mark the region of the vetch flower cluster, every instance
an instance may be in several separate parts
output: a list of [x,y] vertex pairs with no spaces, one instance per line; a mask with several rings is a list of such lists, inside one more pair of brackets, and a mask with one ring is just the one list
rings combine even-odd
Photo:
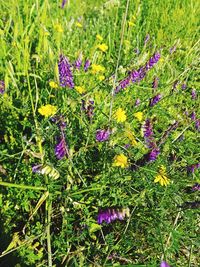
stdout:
[[61,87],[65,87],[74,88],[74,79],[72,73],[72,68],[70,63],[68,59],[64,55],[60,55],[59,64],[58,62],[59,77],[60,85]]
[[96,141],[101,142],[107,141],[109,139],[111,132],[109,129],[102,129],[104,130],[98,129],[96,133]]
[[0,94],[3,94],[5,91],[5,84],[3,80],[0,80]]
[[160,58],[160,54],[159,53],[155,53],[149,60],[145,65],[145,66],[140,67],[138,70],[132,70],[129,74],[129,75],[119,82],[119,84],[115,89],[115,93],[117,93],[123,89],[130,85],[130,82],[134,83],[136,82],[140,82],[146,75],[149,70],[158,62]]
[[102,224],[104,221],[108,224],[116,220],[124,220],[126,216],[127,217],[130,217],[130,212],[129,208],[108,208],[104,210],[100,210],[98,213],[98,217],[97,220],[98,224]]

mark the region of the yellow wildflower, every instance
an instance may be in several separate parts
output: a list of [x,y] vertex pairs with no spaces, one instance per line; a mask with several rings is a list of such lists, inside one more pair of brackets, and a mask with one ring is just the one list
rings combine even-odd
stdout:
[[62,25],[60,24],[55,24],[54,27],[56,31],[62,33],[63,31]]
[[80,28],[84,27],[83,26],[80,22],[76,22],[76,24],[75,25]]
[[44,116],[47,117],[54,115],[57,111],[57,107],[55,106],[53,106],[49,104],[46,105],[41,107],[38,109],[38,111],[39,113]]
[[80,86],[75,86],[75,90],[79,93],[82,94],[86,92],[85,88]]
[[131,27],[135,25],[136,24],[132,21],[129,21],[128,23],[129,27]]
[[105,78],[105,76],[103,75],[99,75],[101,76],[98,76],[99,81],[103,81]]
[[102,44],[100,44],[96,47],[99,49],[103,52],[106,52],[108,50],[108,46],[104,43]]
[[170,179],[168,178],[167,177],[166,169],[162,164],[158,172],[158,173],[155,178],[154,182],[157,183],[158,181],[161,185],[162,186],[166,186],[170,183]]
[[92,64],[91,69],[92,67],[92,71],[90,71],[94,74],[101,72],[105,72],[105,67],[101,66],[102,65]]
[[126,117],[126,113],[122,108],[118,108],[118,109],[115,114],[115,117],[118,123],[126,121],[127,115]]
[[50,81],[49,84],[50,87],[54,89],[57,89],[58,88],[58,84],[56,82],[52,81]]
[[4,33],[4,32],[1,28],[0,30],[0,35],[3,35]]
[[139,121],[141,122],[143,119],[143,112],[137,112],[135,113],[134,114],[134,118],[135,116],[138,120]]
[[102,41],[103,39],[103,37],[101,35],[97,34],[96,37],[97,40]]
[[128,166],[128,159],[125,155],[121,154],[117,155],[114,157],[113,167],[114,166],[115,166],[119,167],[124,168]]

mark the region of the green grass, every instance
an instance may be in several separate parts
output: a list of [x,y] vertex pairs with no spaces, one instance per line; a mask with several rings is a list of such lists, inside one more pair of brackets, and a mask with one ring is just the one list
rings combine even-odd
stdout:
[[[198,226],[199,218],[198,210],[186,202],[199,202],[198,191],[189,194],[186,190],[200,180],[200,172],[197,168],[194,173],[187,172],[187,166],[200,162],[199,141],[199,133],[190,117],[191,112],[196,111],[196,118],[200,120],[199,68],[198,64],[199,50],[198,27],[200,8],[198,1],[189,0],[145,1],[126,0],[94,1],[69,0],[65,7],[61,9],[61,1],[42,1],[2,0],[0,5],[0,80],[5,81],[5,93],[0,96],[0,220],[1,230],[0,267],[6,258],[9,266],[142,266],[158,266],[164,258],[171,266],[197,267],[199,252]],[[99,64],[105,67],[105,80],[101,81],[90,71],[73,71],[75,85],[84,87],[87,93],[83,96],[73,89],[59,87],[56,89],[50,88],[49,81],[54,81],[59,84],[58,62],[60,54],[64,54],[72,64],[82,52],[83,61],[90,59],[93,64]],[[179,126],[169,133],[160,148],[161,152],[156,161],[147,163],[135,170],[113,166],[113,160],[116,155],[123,153],[128,158],[129,166],[143,157],[148,152],[142,132],[144,121],[149,118],[152,122],[155,141],[159,144],[164,132],[177,120]],[[57,115],[62,114],[67,125],[65,132],[70,156],[58,161],[53,153],[57,138],[60,134],[58,127],[49,119],[39,114],[38,109],[47,103],[58,107]],[[118,81],[124,78],[130,70],[143,66],[156,51],[161,52],[161,60],[151,69],[140,83],[133,84],[123,91],[113,97],[112,93]],[[96,221],[99,208],[130,208],[130,216],[123,221],[116,221],[108,225],[104,223],[99,227]],[[153,181],[161,165],[165,165],[170,183],[166,188]],[[81,107],[82,99],[95,101],[94,118],[90,121]],[[107,128],[113,129],[109,141],[100,143],[95,140],[96,130]],[[126,122],[117,124],[114,114],[118,108],[125,109],[127,117]],[[133,133],[137,141],[137,145],[126,149],[124,145],[131,142],[124,132],[126,128]],[[50,166],[49,172],[44,175],[32,172],[32,165]],[[101,35],[108,48],[105,54],[98,50],[97,45],[101,42],[96,39],[97,34]],[[149,99],[159,92],[163,96],[160,102],[153,107],[149,107]],[[155,94],[152,90],[152,83],[155,77],[160,78]],[[143,111],[143,120],[139,122],[133,114]],[[197,97],[193,100],[191,96],[192,89],[196,89]],[[57,180],[52,174],[54,169],[60,174]],[[151,39],[145,45],[144,41],[148,33]],[[138,97],[142,103],[136,108],[135,103]],[[182,83],[188,85],[184,91],[181,87]],[[173,90],[173,86],[177,80],[179,85]],[[12,264],[10,255],[16,256]],[[170,53],[170,48],[174,48],[174,52]],[[77,22],[81,23],[82,27],[77,26]],[[129,26],[131,20],[135,25]]]

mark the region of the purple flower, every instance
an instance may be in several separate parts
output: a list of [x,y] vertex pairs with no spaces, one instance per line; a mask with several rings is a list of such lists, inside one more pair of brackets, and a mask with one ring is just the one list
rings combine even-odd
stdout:
[[196,169],[200,168],[200,162],[195,164],[194,164],[187,167],[188,172],[190,172],[194,173],[195,169]]
[[193,88],[191,93],[193,101],[195,99],[196,99],[197,94],[196,96],[196,90],[194,89]]
[[5,90],[5,84],[3,80],[0,80],[0,94],[4,94]]
[[174,53],[176,50],[176,46],[174,44],[174,46],[170,48],[169,53],[170,51],[170,54]]
[[67,0],[63,0],[62,3],[61,8],[64,8],[65,4],[66,4]]
[[158,77],[155,77],[152,83],[152,88],[156,89],[158,87],[158,83],[159,79]]
[[90,60],[88,58],[85,62],[84,67],[84,68],[85,73],[88,69],[90,65]]
[[34,165],[32,168],[32,172],[36,173],[40,173],[41,169],[41,167],[44,165],[40,164],[38,165]]
[[158,148],[153,148],[148,155],[149,157],[149,161],[155,161],[160,153],[160,149],[157,147]]
[[156,53],[151,57],[147,63],[146,62],[145,69],[148,71],[150,69],[159,61],[160,57],[160,53],[156,52],[158,53]]
[[162,96],[163,95],[159,94],[150,99],[150,101],[149,105],[152,107],[155,105],[161,100]]
[[195,126],[198,131],[200,131],[200,119],[197,119],[195,123]]
[[64,134],[62,134],[62,136],[59,141],[55,147],[55,154],[58,160],[62,159],[64,157],[69,155],[68,149],[65,139]]
[[96,141],[101,142],[107,141],[108,140],[111,133],[109,129],[102,129],[104,130],[98,129],[96,133]]
[[93,119],[92,118],[94,114],[94,101],[92,100],[90,100],[86,102],[86,101],[82,99],[82,110],[85,111],[85,112],[89,119]]
[[162,261],[160,265],[160,267],[170,267],[170,266],[167,262],[163,261]]
[[184,90],[188,87],[187,86],[184,82],[181,87],[183,91]]
[[136,99],[135,104],[136,107],[140,105],[140,99],[138,99],[140,98]]
[[192,191],[200,191],[200,184],[198,183],[197,183],[192,187]]
[[73,74],[72,76],[71,66],[66,56],[60,55],[59,63],[58,64],[59,74],[60,86],[64,87],[68,87],[72,88],[74,87]]
[[144,137],[147,138],[152,136],[153,134],[152,126],[150,120],[151,119],[146,119],[145,123],[143,127],[144,131]]
[[104,210],[100,210],[98,213],[98,217],[97,220],[98,224],[102,224],[104,220],[107,224],[108,224],[118,219],[123,221],[126,216],[129,217],[129,208],[122,208],[118,209],[114,208],[108,208]]
[[51,119],[51,121],[57,125],[61,130],[62,131],[66,128],[66,124],[64,120],[64,117],[61,115],[55,115],[57,116],[53,116]]
[[150,36],[151,35],[147,34],[144,41],[144,45],[148,44],[146,43],[150,40]]
[[137,70],[132,70],[127,77],[120,81],[119,85],[116,87],[114,92],[117,93],[122,89],[124,89],[128,86],[130,85],[130,81],[132,81],[132,83],[139,82],[146,76],[147,71],[151,69],[158,61],[160,59],[160,55],[159,53],[155,53],[146,64],[146,65],[141,67]]
[[75,62],[74,65],[75,69],[80,70],[80,68],[82,64],[82,54],[80,54],[78,58]]
[[194,112],[192,112],[190,116],[193,121],[197,120],[196,119],[196,113]]

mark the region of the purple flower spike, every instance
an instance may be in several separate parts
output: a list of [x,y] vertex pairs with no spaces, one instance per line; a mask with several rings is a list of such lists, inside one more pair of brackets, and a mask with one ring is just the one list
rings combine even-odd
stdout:
[[145,67],[146,70],[148,71],[150,69],[159,61],[160,57],[160,52],[159,54],[158,52],[154,54],[147,63]]
[[160,153],[160,149],[158,148],[154,148],[149,154],[149,161],[155,161]]
[[107,224],[108,224],[118,219],[120,220],[124,220],[126,216],[129,217],[129,208],[113,209],[115,208],[107,208],[107,209],[99,211],[97,220],[98,224],[102,224],[104,220]]
[[32,167],[32,172],[36,173],[40,173],[41,167],[44,165],[40,164],[38,165],[36,165]]
[[197,93],[196,95],[196,90],[194,89],[193,88],[191,93],[193,101],[195,98],[196,100]]
[[144,41],[144,45],[146,45],[150,39],[150,35],[148,34],[147,34]]
[[170,266],[167,262],[163,261],[162,261],[160,265],[160,267],[170,267]]
[[200,191],[200,184],[198,183],[197,183],[192,187],[192,191]]
[[65,8],[64,7],[67,2],[67,0],[63,0],[62,3],[61,8]]
[[82,54],[80,54],[78,58],[75,62],[74,65],[75,69],[80,70],[80,68],[82,64]]
[[74,84],[73,77],[71,69],[71,66],[68,60],[65,56],[61,55],[60,56],[59,62],[58,64],[59,74],[60,86],[65,87],[74,88]]
[[69,155],[68,150],[68,149],[64,136],[64,134],[59,141],[55,148],[55,154],[58,160],[62,159],[64,157]]
[[188,172],[190,172],[194,173],[195,169],[196,169],[200,168],[200,162],[195,164],[194,164],[187,167]]
[[147,118],[143,127],[144,129],[144,137],[147,138],[152,136],[153,134],[152,126],[150,120],[148,119]]
[[90,66],[90,60],[87,59],[84,65],[84,71],[87,72],[87,71]]
[[137,100],[136,98],[135,105],[136,107],[140,105],[140,101],[141,102],[139,98]]
[[158,87],[158,83],[159,79],[158,77],[155,77],[152,83],[152,88],[155,89]]
[[198,131],[200,131],[200,119],[197,119],[195,123],[195,126]]
[[162,96],[163,95],[159,94],[150,99],[150,104],[148,104],[152,107],[155,105],[161,100]]
[[196,113],[194,112],[192,112],[190,116],[193,121],[197,120],[196,119]]
[[182,84],[181,88],[183,89],[181,90],[185,90],[187,87],[187,86],[184,82],[184,84]]
[[98,129],[96,133],[96,141],[101,142],[107,141],[108,140],[111,133],[109,129],[106,130],[105,128],[104,130]]
[[3,80],[0,80],[0,94],[4,94],[5,90],[5,84]]

